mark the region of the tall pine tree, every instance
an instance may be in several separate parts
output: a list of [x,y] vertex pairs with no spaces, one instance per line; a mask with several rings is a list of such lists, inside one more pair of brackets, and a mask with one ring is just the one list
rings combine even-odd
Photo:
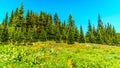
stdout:
[[1,36],[2,40],[1,38],[1,42],[8,42],[9,38],[8,28],[7,24],[8,26],[8,13],[6,13],[6,15],[5,20],[4,18],[2,25],[3,23],[3,28]]
[[94,43],[95,42],[95,38],[93,32],[93,28],[90,22],[90,20],[88,20],[88,31],[86,35],[86,39],[88,43]]
[[81,25],[80,27],[80,32],[79,43],[85,43],[85,40],[84,33]]
[[72,18],[72,15],[70,13],[68,20],[68,24],[69,22],[68,27],[68,36],[67,43],[70,44],[74,44],[75,40],[74,42],[74,22]]

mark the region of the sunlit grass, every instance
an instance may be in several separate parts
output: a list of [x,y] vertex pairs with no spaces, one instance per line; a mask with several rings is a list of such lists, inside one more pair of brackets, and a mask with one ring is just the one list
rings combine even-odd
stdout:
[[82,44],[77,43],[72,45],[69,45],[65,43],[56,43],[52,41],[49,41],[45,42],[38,42],[33,44],[35,45],[29,46],[24,46],[6,45],[1,45],[0,48],[0,68],[34,68],[107,68],[119,68],[120,66],[120,47],[116,47],[104,45],[96,44],[80,43]]

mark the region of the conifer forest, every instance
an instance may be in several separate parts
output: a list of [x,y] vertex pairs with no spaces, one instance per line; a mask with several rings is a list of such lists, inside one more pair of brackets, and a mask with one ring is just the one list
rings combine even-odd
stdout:
[[60,21],[60,20],[57,13],[55,13],[53,17],[50,13],[45,13],[44,11],[40,11],[40,13],[34,13],[34,11],[30,10],[29,9],[25,15],[24,12],[24,6],[22,5],[19,7],[15,9],[17,10],[12,10],[10,17],[8,16],[8,12],[6,12],[5,18],[4,18],[2,23],[0,25],[0,38],[1,36],[0,42],[2,43],[17,44],[21,43],[23,44],[27,43],[31,44],[33,42],[44,41],[42,42],[49,41],[56,41],[58,43],[62,42],[70,44],[74,44],[75,42],[82,43],[89,43],[106,44],[116,44],[118,43],[117,34],[114,27],[110,24],[109,23],[104,25],[101,18],[100,19],[100,14],[98,14],[98,25],[96,29],[95,26],[91,25],[90,18],[88,21],[88,27],[86,26],[88,29],[87,33],[84,33],[84,29],[83,31],[81,24],[78,25],[80,26],[79,28],[75,26],[75,22],[72,17],[72,14],[69,15],[67,21]]

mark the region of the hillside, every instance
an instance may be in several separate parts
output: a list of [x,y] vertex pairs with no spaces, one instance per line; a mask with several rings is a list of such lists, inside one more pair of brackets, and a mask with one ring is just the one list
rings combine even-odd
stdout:
[[45,42],[36,42],[38,43],[34,43],[34,45],[30,46],[31,45],[25,46],[21,46],[9,45],[5,46],[7,45],[0,46],[0,67],[3,68],[3,67],[6,68],[119,68],[120,66],[120,49],[119,47],[95,44],[90,44],[84,43],[78,44],[78,43],[71,45],[69,45],[65,43],[46,42]]

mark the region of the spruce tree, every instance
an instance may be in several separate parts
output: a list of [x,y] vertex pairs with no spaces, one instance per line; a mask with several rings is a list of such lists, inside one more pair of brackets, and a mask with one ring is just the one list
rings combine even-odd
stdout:
[[61,36],[59,28],[56,27],[56,32],[55,41],[58,43],[62,42],[61,41]]
[[60,21],[56,12],[54,15],[54,25],[55,29],[54,27],[55,36],[55,40],[56,42],[60,42],[61,38],[60,27]]
[[79,43],[85,43],[85,39],[83,31],[82,26],[80,26],[80,32]]
[[[2,26],[4,26],[0,24],[0,45],[2,43],[1,40],[2,40],[1,35],[2,37],[2,28],[3,30]],[[2,23],[3,23],[3,22],[2,21]]]
[[90,22],[90,20],[88,20],[88,31],[86,35],[87,42],[90,43],[94,43],[95,41],[94,35],[93,32],[93,28]]
[[100,30],[97,31],[96,42],[99,44],[103,44],[104,41],[103,41]]
[[35,32],[34,36],[35,34],[34,40],[37,41],[41,38],[39,38],[40,34],[40,24],[39,17],[40,16],[36,15],[36,24],[35,28]]
[[46,28],[47,36],[48,41],[49,40],[53,40],[54,33],[52,21],[52,17],[49,13],[47,16],[47,21],[46,19],[47,24]]
[[67,28],[65,20],[64,23],[62,25],[62,39],[64,43],[66,43],[67,37]]
[[19,9],[17,7],[16,10],[14,14],[14,16],[12,21],[12,25],[14,28],[16,32],[18,30],[17,25],[19,22],[19,16],[18,18],[19,14]]
[[118,44],[118,39],[115,28],[113,26],[112,30],[113,28],[112,34],[113,32],[113,38],[112,42],[115,44]]
[[100,14],[98,14],[98,30],[102,31],[101,30],[105,27],[103,27],[103,23],[101,19]]
[[10,27],[13,26],[13,22],[15,14],[13,10],[12,11],[10,18],[9,24],[8,24]]
[[41,33],[42,27],[43,25],[45,31],[46,29],[47,24],[46,19],[46,13],[42,11],[40,13],[39,20],[39,24],[40,28],[39,26],[40,29],[39,29]]
[[8,28],[7,23],[8,25],[8,13],[6,13],[6,15],[5,20],[4,18],[2,25],[3,23],[3,28],[1,36],[1,42],[8,42],[9,38]]
[[46,30],[45,32],[43,25],[42,28],[40,35],[40,40],[42,41],[46,41],[47,39],[47,35]]
[[19,14],[18,19],[19,17],[19,23],[17,23],[18,27],[20,27],[20,29],[23,33],[23,27],[24,29],[23,25],[24,27],[24,15],[23,17],[24,12],[24,8],[22,2],[21,5],[19,9]]
[[94,24],[93,26],[93,33],[94,39],[93,38],[94,42],[95,43],[96,43],[97,31],[95,28]]
[[69,29],[67,42],[69,44],[74,44],[74,35],[73,28],[71,26]]
[[72,15],[70,13],[68,20],[68,24],[69,22],[68,27],[68,38],[67,43],[70,44],[74,44],[74,22],[72,18]]
[[111,24],[108,23],[107,26],[107,30],[106,31],[107,37],[106,35],[108,42],[108,44],[112,44],[112,38],[113,36],[112,32],[112,28]]
[[59,29],[60,27],[60,19],[59,21],[58,14],[56,12],[54,15],[54,21],[55,27],[56,25]]
[[77,27],[73,30],[75,31],[74,36],[74,41],[77,42],[79,41],[79,33]]
[[104,42],[104,37],[103,36],[104,32],[104,28],[103,23],[101,19],[100,14],[98,14],[98,24],[97,33],[97,37],[96,41],[99,43],[103,44]]

